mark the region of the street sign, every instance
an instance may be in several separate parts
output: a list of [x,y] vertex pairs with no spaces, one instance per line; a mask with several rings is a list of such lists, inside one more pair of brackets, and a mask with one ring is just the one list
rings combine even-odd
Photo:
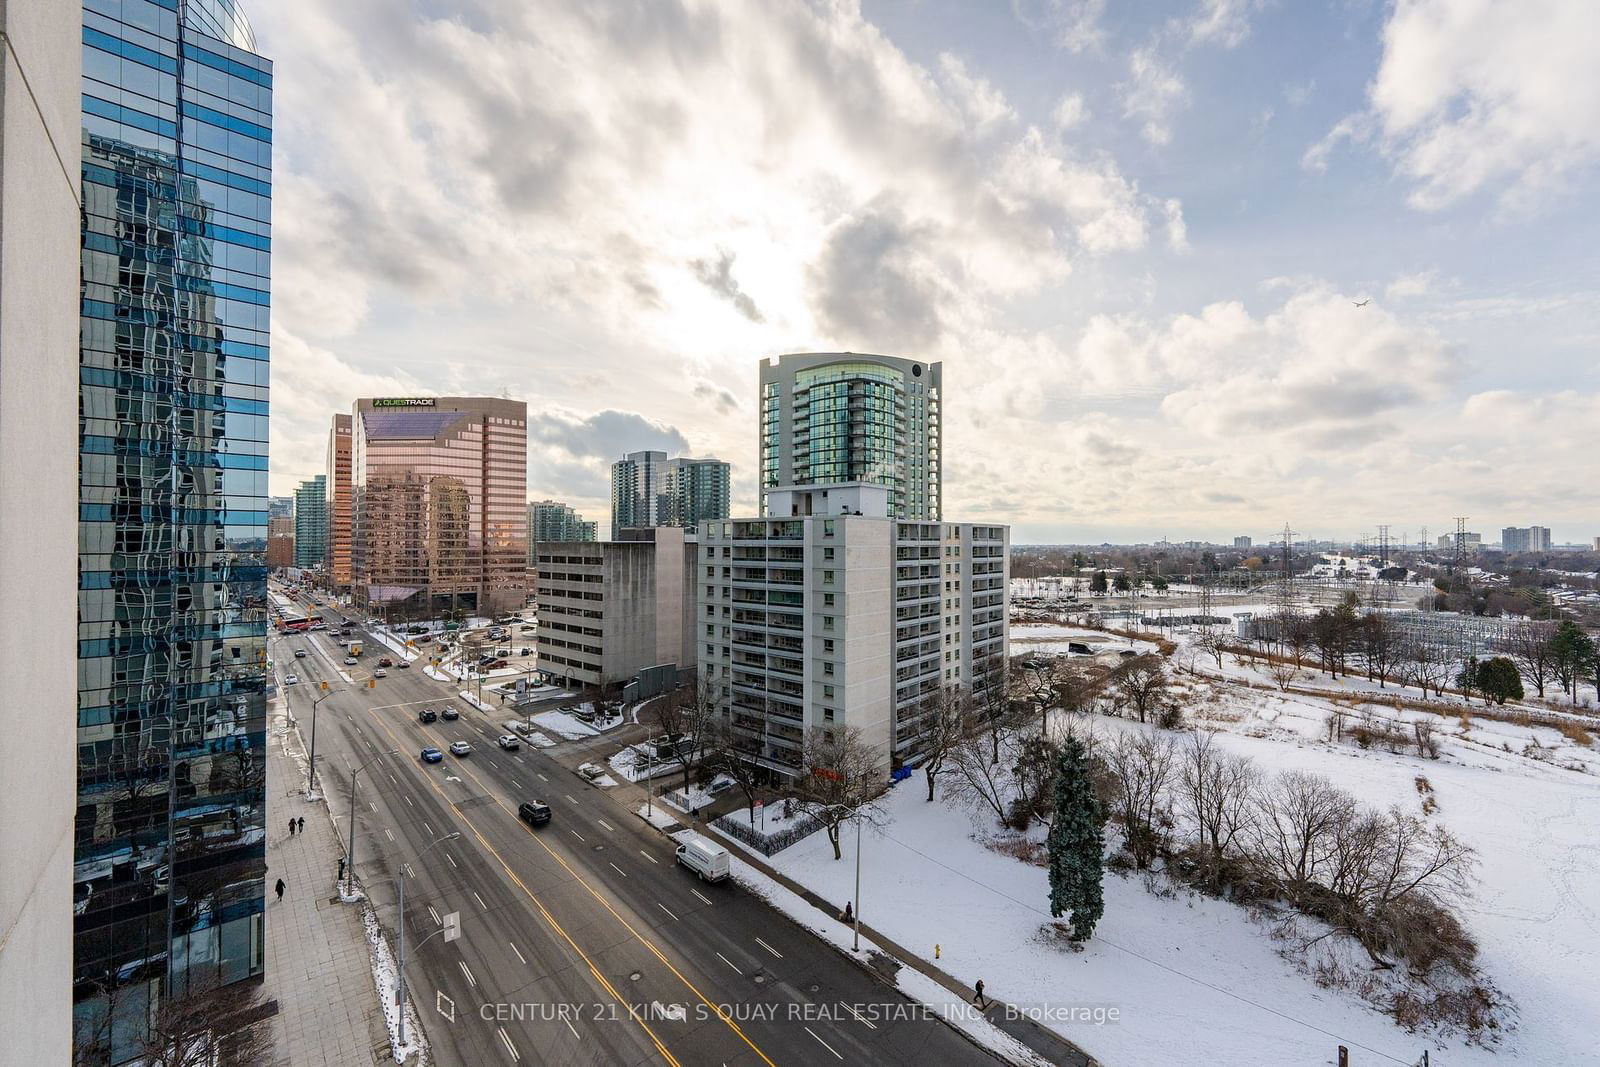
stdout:
[[443,918],[443,937],[446,942],[457,940],[460,936],[460,911],[454,911],[446,914]]

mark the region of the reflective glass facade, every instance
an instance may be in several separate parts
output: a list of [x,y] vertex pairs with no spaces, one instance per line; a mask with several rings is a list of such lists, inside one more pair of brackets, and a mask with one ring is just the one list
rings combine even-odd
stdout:
[[358,399],[353,412],[352,495],[352,594],[358,606],[393,619],[436,618],[451,612],[495,612],[520,609],[526,600],[528,558],[526,488],[527,436],[526,404],[503,398]]
[[889,515],[899,518],[937,520],[941,517],[941,366],[894,357],[848,353],[790,354],[762,362],[759,443],[762,489],[860,481],[889,488]]
[[295,491],[295,567],[305,569],[323,569],[326,564],[329,523],[326,475],[320,475],[299,484]]
[[263,973],[265,779],[267,458],[272,75],[236,6],[225,0],[85,0],[83,10],[78,773],[75,860],[75,1007],[80,1035],[109,1063],[125,1056],[142,1031],[151,999]]

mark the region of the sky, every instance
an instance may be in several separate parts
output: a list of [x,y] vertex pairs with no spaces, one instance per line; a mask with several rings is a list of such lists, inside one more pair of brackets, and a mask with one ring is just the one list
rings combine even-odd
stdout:
[[1014,543],[1266,538],[1287,524],[1302,538],[1440,535],[1461,515],[1493,542],[1503,525],[1549,525],[1559,543],[1600,537],[1600,231],[1594,206],[1600,187],[1600,5],[1586,0],[1010,0],[728,0],[278,0],[249,7],[262,51],[275,61],[272,493],[324,470],[328,417],[360,395],[495,395],[529,403],[529,497],[562,499],[606,525],[609,462],[648,447],[730,461],[736,514],[755,513],[757,363],[793,350],[878,352],[944,362],[947,519],[1009,522]]

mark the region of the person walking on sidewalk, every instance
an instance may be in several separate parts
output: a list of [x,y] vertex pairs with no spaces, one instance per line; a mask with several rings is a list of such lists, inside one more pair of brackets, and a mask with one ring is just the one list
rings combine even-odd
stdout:
[[982,979],[978,979],[975,984],[975,995],[972,1002],[982,1009],[987,1008],[987,1002],[984,993],[984,983]]
[[291,817],[288,824],[289,834],[292,838],[296,831],[296,824],[295,819]]
[[841,921],[848,925],[852,923],[854,918],[852,903],[847,901],[845,908],[840,916]]
[[297,821],[297,828],[298,832],[303,833],[304,829],[304,823],[305,821],[303,817],[299,817]]
[[275,892],[278,900],[281,902],[287,885],[281,877],[276,881],[275,888]]

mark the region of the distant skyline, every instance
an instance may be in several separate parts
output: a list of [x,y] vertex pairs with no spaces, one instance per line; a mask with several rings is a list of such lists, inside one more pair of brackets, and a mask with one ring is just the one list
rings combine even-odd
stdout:
[[453,0],[411,6],[283,0],[255,17],[263,49],[277,56],[272,492],[322,471],[327,417],[357,396],[415,393],[509,395],[530,403],[530,498],[554,496],[593,516],[608,511],[608,464],[629,450],[658,449],[731,461],[735,513],[756,509],[756,380],[760,358],[794,351],[865,350],[945,363],[945,515],[1012,523],[1014,544],[1263,539],[1287,520],[1305,536],[1353,539],[1383,523],[1436,538],[1462,513],[1492,542],[1504,525],[1546,524],[1559,544],[1600,535],[1591,428],[1600,420],[1600,243],[1593,211],[1600,146],[1600,74],[1586,43],[1600,37],[1600,4],[1181,0],[1134,5],[1077,0],[653,4],[645,21],[629,5]]

